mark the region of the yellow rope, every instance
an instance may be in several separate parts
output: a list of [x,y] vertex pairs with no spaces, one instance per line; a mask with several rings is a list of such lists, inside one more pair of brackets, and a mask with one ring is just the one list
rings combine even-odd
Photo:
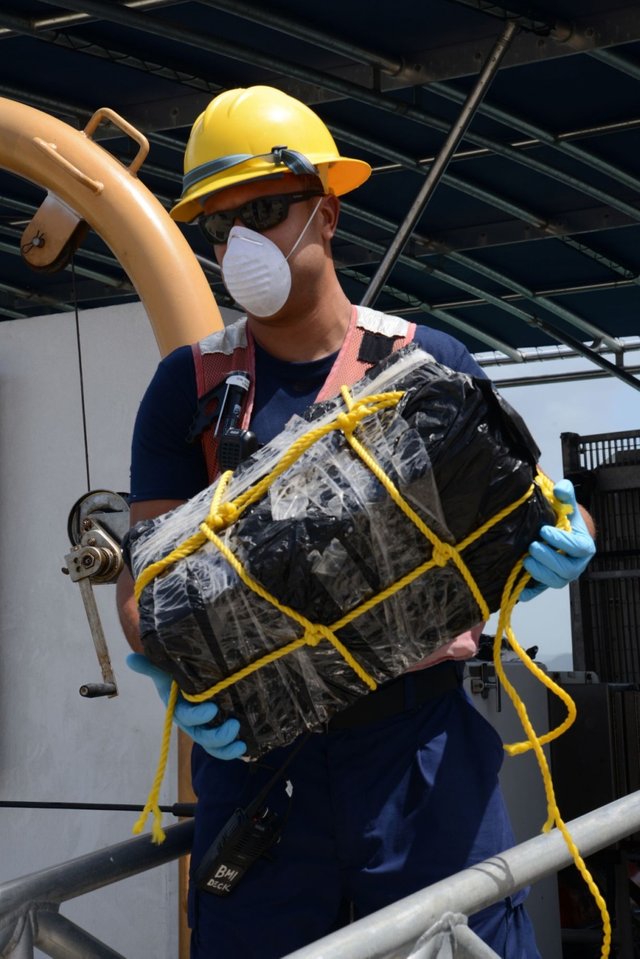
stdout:
[[[611,941],[611,922],[606,904],[569,831],[561,816],[557,803],[550,770],[542,746],[558,737],[572,725],[576,716],[576,707],[571,697],[534,663],[516,639],[511,624],[512,613],[523,589],[532,577],[523,569],[521,559],[514,567],[505,585],[501,599],[500,612],[493,650],[493,658],[496,675],[511,700],[527,737],[528,741],[504,746],[507,753],[512,756],[533,749],[541,773],[547,804],[547,818],[542,828],[542,832],[548,832],[555,826],[560,831],[575,864],[593,897],[601,914],[603,933],[601,959],[607,959],[610,953]],[[502,663],[501,650],[503,634],[511,647],[526,667],[550,690],[567,705],[567,718],[555,729],[542,736],[536,734],[525,706],[515,688],[508,679]],[[565,529],[570,527],[568,517],[572,506],[560,502],[553,496],[553,483],[541,472],[535,480],[557,513],[558,526]]]
[[490,611],[470,572],[458,554],[487,531],[524,503],[531,495],[533,485],[517,500],[502,510],[454,547],[439,540],[403,498],[393,483],[371,456],[351,435],[348,440],[385,487],[394,501],[433,545],[433,558],[420,565],[328,626],[313,624],[298,612],[282,604],[251,577],[224,542],[203,523],[201,527],[202,532],[220,551],[241,579],[251,590],[302,626],[305,632],[302,637],[263,656],[198,694],[182,693],[191,702],[205,701],[266,665],[306,645],[316,646],[322,637],[330,641],[358,676],[372,689],[378,688],[375,680],[367,674],[345,646],[335,637],[335,632],[389,598],[432,568],[444,565],[453,557],[480,608],[482,619],[488,619]]
[[[237,520],[244,510],[262,497],[277,478],[299,459],[308,448],[331,431],[357,425],[363,419],[384,409],[395,407],[404,394],[400,391],[393,391],[382,394],[374,394],[357,400],[349,412],[338,414],[335,420],[307,432],[297,439],[283,455],[273,470],[232,502],[220,504],[220,497],[232,473],[223,474],[216,487],[210,511],[205,523],[209,530],[215,532],[223,530]],[[142,590],[155,578],[180,560],[197,551],[207,541],[201,525],[200,532],[194,534],[159,561],[145,568],[135,581],[134,589],[135,596],[138,601]]]
[[[173,550],[164,558],[146,567],[136,579],[134,585],[134,593],[136,601],[139,602],[140,596],[144,588],[154,579],[180,560],[196,552],[207,541],[201,532],[194,534]],[[221,498],[231,476],[231,471],[227,471],[221,476],[215,489],[206,523],[211,528],[222,528],[228,516],[228,512],[221,508],[232,504],[220,504]]]
[[[437,565],[443,565],[438,559],[432,559],[420,565],[382,591],[348,612],[340,619],[328,626],[311,623],[298,612],[282,604],[249,575],[223,541],[214,533],[207,531],[206,535],[218,548],[246,585],[262,598],[303,626],[305,632],[303,636],[276,650],[266,654],[205,690],[196,694],[182,693],[191,702],[202,702],[214,697],[218,693],[252,674],[264,666],[306,645],[315,646],[323,637],[331,642],[355,672],[372,690],[378,687],[375,680],[366,673],[335,635],[343,627],[387,599]],[[521,498],[503,510],[484,525],[482,532],[494,525],[525,502],[530,495],[531,488]],[[464,549],[480,535],[474,532],[458,545],[459,550]],[[483,618],[488,618],[490,613],[480,593]],[[477,586],[466,566],[462,565],[477,592]]]
[[263,666],[304,645],[315,646],[325,637],[332,644],[361,679],[373,690],[377,688],[377,683],[360,665],[345,646],[336,637],[330,627],[312,623],[297,611],[281,603],[260,584],[248,574],[242,565],[224,542],[203,523],[202,528],[207,538],[214,543],[241,579],[252,591],[303,627],[304,631],[303,637],[279,649],[269,653],[218,683],[210,689],[198,694],[183,694],[190,701],[197,702],[210,698],[218,692],[254,672]]
[[[145,568],[135,582],[135,596],[138,601],[144,588],[159,575],[209,542],[217,548],[247,587],[300,626],[304,634],[289,643],[268,653],[198,694],[181,694],[190,702],[200,702],[209,699],[267,665],[306,646],[314,647],[324,639],[331,643],[361,680],[373,691],[376,683],[334,634],[346,625],[392,596],[432,568],[453,562],[474,598],[484,621],[490,617],[490,610],[461,554],[470,545],[523,504],[532,495],[534,484],[517,500],[505,507],[456,545],[443,542],[425,523],[405,499],[377,461],[355,436],[354,431],[363,419],[378,412],[395,407],[404,393],[396,391],[369,396],[354,401],[347,388],[340,390],[348,412],[339,413],[332,422],[308,431],[291,445],[270,473],[231,502],[221,502],[231,476],[230,472],[223,474],[216,487],[208,515],[199,530],[159,561]],[[432,546],[432,557],[328,626],[313,623],[297,611],[279,601],[251,576],[218,534],[238,519],[248,507],[262,498],[273,483],[312,445],[333,430],[340,430],[354,451],[378,480],[398,507]],[[559,829],[578,869],[598,905],[603,921],[602,959],[609,957],[611,938],[611,925],[606,905],[559,812],[547,761],[542,746],[564,733],[575,721],[576,711],[572,698],[531,660],[516,640],[511,625],[511,615],[522,590],[530,578],[519,560],[514,567],[504,587],[494,647],[494,663],[497,676],[510,697],[527,737],[527,741],[504,746],[511,756],[533,749],[542,775],[547,803],[547,818],[543,826],[545,833],[554,826]],[[567,706],[567,718],[557,728],[537,737],[523,702],[504,672],[500,653],[503,634],[528,669]],[[162,842],[164,838],[159,807],[159,792],[167,761],[172,719],[179,687],[173,682],[166,715],[158,770],[145,809],[134,827],[136,834],[142,830],[150,812],[154,815],[153,842]],[[539,470],[535,483],[553,507],[558,528],[570,529],[571,505],[560,503],[553,495],[553,481]]]
[[135,835],[141,833],[149,815],[153,814],[152,833],[152,841],[157,844],[161,844],[166,838],[162,825],[162,814],[159,807],[159,797],[161,785],[164,778],[168,759],[173,718],[178,692],[178,684],[174,681],[172,683],[165,716],[161,745],[160,755],[155,777],[145,806],[140,816],[134,825],[132,831]]

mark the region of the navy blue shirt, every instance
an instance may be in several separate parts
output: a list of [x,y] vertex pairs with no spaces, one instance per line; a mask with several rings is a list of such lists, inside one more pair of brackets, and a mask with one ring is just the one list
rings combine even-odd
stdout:
[[[210,484],[200,440],[190,443],[186,439],[197,409],[197,392],[191,347],[180,347],[161,361],[140,405],[133,434],[130,497],[131,502],[161,499],[187,500]],[[293,414],[302,412],[315,400],[335,361],[337,353],[314,361],[294,363],[276,359],[256,345],[255,396],[251,428],[262,445],[278,433]],[[484,373],[463,345],[447,334],[418,325],[413,342],[434,356],[437,361],[454,370],[484,377]]]

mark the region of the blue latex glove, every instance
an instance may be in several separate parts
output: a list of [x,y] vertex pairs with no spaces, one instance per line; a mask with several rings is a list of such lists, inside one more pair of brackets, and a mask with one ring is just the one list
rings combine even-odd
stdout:
[[[236,759],[246,752],[246,744],[236,739],[240,728],[239,721],[231,717],[217,727],[206,727],[218,714],[218,708],[214,702],[191,703],[179,693],[177,699],[173,720],[177,726],[214,758],[226,760]],[[172,679],[167,673],[152,664],[146,656],[135,653],[127,655],[126,663],[133,671],[152,678],[162,702],[167,705],[171,689]]]
[[534,582],[523,590],[520,596],[520,601],[527,601],[538,595],[548,587],[561,588],[578,578],[584,571],[595,552],[595,545],[576,502],[574,485],[568,480],[561,480],[554,487],[554,493],[557,499],[573,507],[570,516],[571,530],[566,532],[549,525],[543,526],[540,531],[540,539],[531,544],[523,565],[532,578]]

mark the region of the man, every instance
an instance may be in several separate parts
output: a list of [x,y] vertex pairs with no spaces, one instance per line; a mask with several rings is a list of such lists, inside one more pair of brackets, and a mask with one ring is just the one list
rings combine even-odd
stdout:
[[[375,692],[330,722],[328,730],[272,752],[260,763],[232,762],[244,752],[236,719],[209,729],[217,706],[179,701],[175,721],[195,739],[191,766],[197,802],[192,870],[195,874],[212,842],[235,810],[252,802],[288,758],[286,772],[269,791],[268,807],[285,821],[281,840],[270,856],[254,863],[231,894],[222,898],[191,886],[189,907],[193,957],[276,959],[326,934],[350,916],[361,917],[514,844],[497,782],[503,751],[499,738],[468,701],[460,687],[460,661],[473,654],[480,627],[439,649],[428,668],[412,672]],[[363,183],[371,169],[362,161],[341,157],[325,125],[307,107],[275,89],[257,87],[220,94],[196,121],[186,150],[184,193],[171,214],[181,222],[198,222],[212,243],[228,289],[247,317],[193,349],[181,348],[161,363],[141,405],[134,434],[131,483],[131,523],[162,514],[197,493],[212,480],[218,467],[209,429],[203,446],[186,442],[201,397],[234,370],[248,370],[251,381],[243,422],[265,444],[316,398],[334,395],[343,381],[355,382],[373,358],[413,340],[450,368],[482,377],[482,371],[461,344],[447,335],[352,306],[339,284],[330,249],[340,213],[338,196]],[[545,527],[525,563],[535,580],[530,596],[548,585],[561,586],[581,573],[594,550],[570,484],[557,492],[574,505],[571,534]],[[521,893],[469,919],[472,929],[504,959],[533,959],[538,955]],[[118,583],[121,618],[132,649],[142,653],[129,574]],[[166,702],[171,679],[139,655],[129,657],[132,668],[151,677]]]

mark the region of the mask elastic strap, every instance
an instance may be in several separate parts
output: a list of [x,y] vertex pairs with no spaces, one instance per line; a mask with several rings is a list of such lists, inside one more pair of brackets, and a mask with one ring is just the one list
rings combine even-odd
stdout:
[[285,258],[287,262],[297,248],[304,236],[316,213],[322,201],[323,196],[321,196],[315,206],[299,236],[289,253]]

